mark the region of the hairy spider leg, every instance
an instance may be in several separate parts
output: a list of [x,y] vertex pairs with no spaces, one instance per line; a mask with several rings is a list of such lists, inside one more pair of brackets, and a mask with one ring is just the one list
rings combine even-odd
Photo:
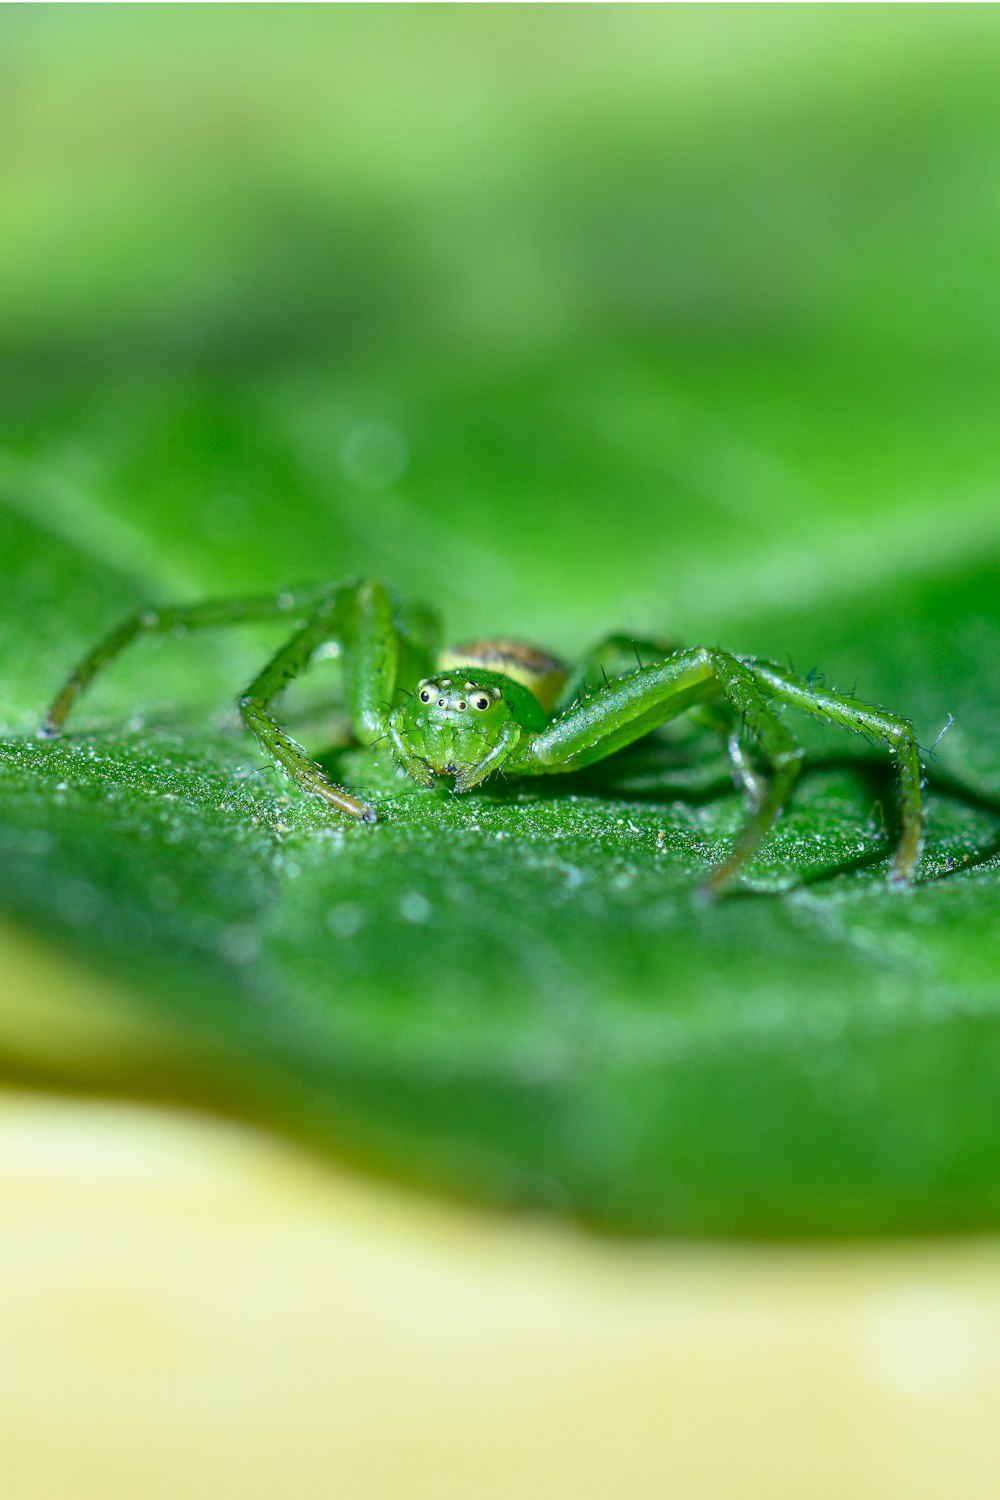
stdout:
[[749,808],[754,811],[767,793],[767,782],[754,765],[743,742],[740,717],[731,703],[724,698],[715,702],[698,705],[691,711],[691,719],[720,736],[727,756],[734,785],[742,793]]
[[839,725],[883,744],[897,761],[899,786],[901,829],[890,878],[895,885],[907,885],[911,879],[923,844],[924,810],[919,746],[911,722],[854,697],[815,687],[793,673],[770,663],[748,660],[747,664],[770,696],[823,720]]
[[567,709],[587,692],[633,673],[637,668],[669,656],[681,648],[681,643],[670,639],[635,636],[619,631],[601,639],[583,656],[568,669],[568,675],[556,701],[555,708],[557,712]]
[[685,648],[589,692],[554,715],[544,728],[529,734],[508,766],[511,771],[522,774],[543,774],[575,771],[605,758],[702,701],[716,697],[722,691],[709,652],[702,648]]
[[774,824],[799,774],[804,753],[769,706],[773,697],[856,731],[874,735],[900,756],[903,831],[892,870],[897,884],[909,881],[920,848],[922,813],[919,760],[912,728],[905,722],[853,699],[811,689],[793,675],[769,664],[742,660],[718,649],[686,648],[608,684],[556,715],[544,729],[529,736],[508,765],[512,773],[539,774],[576,770],[604,758],[694,706],[722,696],[737,714],[742,727],[759,745],[772,773],[725,863],[714,872],[706,889],[718,895],[736,876]]
[[[727,701],[739,717],[740,729],[735,732],[737,757],[742,753],[741,734],[748,734],[760,747],[770,771],[770,779],[756,789],[750,815],[736,839],[728,858],[709,876],[704,888],[707,894],[720,895],[740,872],[772,828],[787,802],[801,769],[804,751],[774,713],[757,684],[751,670],[740,659],[720,651],[712,651],[710,655],[717,678]],[[738,764],[731,751],[732,764]]]
[[[682,650],[682,643],[667,637],[652,637],[616,632],[602,639],[577,663],[570,668],[566,683],[556,704],[557,711],[567,709],[586,692],[633,673],[636,669]],[[692,719],[721,737],[736,787],[743,792],[750,808],[755,810],[766,793],[767,783],[753,766],[740,739],[739,716],[725,699],[693,706]]]
[[79,662],[62,686],[48,709],[40,731],[42,737],[54,737],[60,733],[77,699],[99,673],[113,662],[133,641],[144,636],[235,626],[278,619],[303,620],[333,589],[327,584],[269,594],[140,611],[134,614],[101,641]]
[[759,806],[767,792],[767,782],[752,765],[741,740],[739,724],[733,719],[723,730],[724,742],[734,782],[738,789],[742,791],[749,806],[754,809]]
[[347,815],[369,823],[376,819],[375,808],[337,785],[272,716],[269,709],[276,694],[307,668],[319,647],[337,640],[344,648],[347,706],[357,740],[369,745],[387,732],[387,716],[395,690],[401,651],[418,674],[435,651],[437,624],[428,611],[400,609],[407,629],[402,634],[395,621],[392,600],[381,583],[314,586],[275,594],[145,611],[130,617],[81,661],[55,697],[40,731],[46,738],[59,734],[80,692],[134,640],[143,635],[232,626],[284,618],[298,621],[299,628],[243,693],[238,705],[243,721],[275,762],[309,794],[317,796]]
[[320,605],[300,630],[283,644],[237,702],[245,725],[275,762],[307,793],[321,799],[345,814],[368,824],[377,820],[376,809],[334,782],[268,711],[275,697],[308,667],[319,648],[335,639],[351,647],[345,652],[347,705],[357,738],[367,745],[386,731],[384,703],[395,689],[399,647],[389,596],[380,585],[366,584],[357,589],[342,588]]

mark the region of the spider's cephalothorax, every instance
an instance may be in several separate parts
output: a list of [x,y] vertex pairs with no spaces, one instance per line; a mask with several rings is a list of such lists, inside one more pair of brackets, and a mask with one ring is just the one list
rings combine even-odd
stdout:
[[414,759],[431,772],[464,781],[508,739],[511,725],[511,713],[500,683],[483,681],[480,673],[480,680],[446,677],[421,679],[414,696],[389,716],[389,730],[399,762],[419,780],[429,782],[434,778],[414,771]]
[[[520,679],[482,664],[489,659],[494,667],[518,664],[514,646],[498,642],[441,653],[448,666],[434,676],[421,679],[407,701],[388,716],[388,729],[399,764],[418,781],[430,786],[435,775],[454,776],[457,791],[469,790],[513,758],[525,735],[542,728],[546,722],[546,713],[527,683],[534,682],[530,669],[521,661]],[[558,670],[554,659],[546,658],[549,673]]]
[[79,693],[131,640],[141,635],[281,618],[295,627],[289,639],[238,700],[242,719],[280,768],[302,788],[344,814],[364,822],[376,821],[375,806],[334,783],[273,718],[270,705],[281,690],[331,642],[339,646],[344,665],[346,704],[358,741],[368,746],[387,739],[399,766],[418,782],[430,787],[438,776],[453,777],[456,792],[467,791],[498,771],[524,776],[564,773],[600,760],[686,711],[705,704],[722,734],[737,783],[747,796],[748,814],[744,827],[705,884],[716,895],[732,883],[780,815],[799,772],[803,753],[778,715],[785,705],[880,741],[896,759],[899,775],[901,829],[890,876],[896,885],[910,882],[922,844],[923,802],[919,749],[910,723],[852,695],[838,694],[773,664],[708,647],[682,647],[663,641],[609,635],[572,668],[523,643],[491,640],[441,651],[436,619],[426,607],[396,603],[382,584],[370,583],[317,586],[268,596],[138,613],[83,658],[51,705],[41,733],[58,735]]

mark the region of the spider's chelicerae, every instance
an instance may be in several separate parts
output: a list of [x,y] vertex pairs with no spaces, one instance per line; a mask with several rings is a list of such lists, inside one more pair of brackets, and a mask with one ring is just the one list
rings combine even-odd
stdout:
[[[496,639],[443,649],[434,613],[423,607],[396,603],[380,582],[309,586],[272,595],[146,611],[129,619],[81,661],[51,705],[41,731],[47,737],[59,734],[78,695],[130,642],[142,635],[286,619],[295,631],[238,700],[243,721],[280,768],[305,790],[347,817],[374,823],[375,807],[334,783],[277,722],[269,710],[276,695],[306,668],[320,649],[336,643],[343,655],[346,703],[356,738],[364,746],[388,738],[399,766],[419,783],[430,787],[438,776],[453,777],[456,792],[468,791],[499,770],[526,777],[571,772],[604,758],[688,710],[713,704],[737,782],[747,795],[748,817],[729,855],[712,873],[705,890],[716,895],[730,885],[780,815],[799,773],[803,753],[774,708],[785,704],[883,743],[898,762],[901,830],[890,877],[897,886],[909,883],[921,849],[923,814],[919,749],[910,723],[862,700],[823,689],[776,665],[713,648],[677,646],[611,635],[571,668],[536,648]],[[766,780],[754,770],[745,752],[754,744],[771,773]]]

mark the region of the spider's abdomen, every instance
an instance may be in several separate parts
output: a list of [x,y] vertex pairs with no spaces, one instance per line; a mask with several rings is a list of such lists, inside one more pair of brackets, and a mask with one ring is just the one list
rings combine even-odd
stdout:
[[439,672],[460,667],[479,667],[511,679],[526,687],[546,712],[550,712],[567,678],[567,666],[557,658],[539,648],[523,642],[492,639],[461,644],[443,649],[438,662]]

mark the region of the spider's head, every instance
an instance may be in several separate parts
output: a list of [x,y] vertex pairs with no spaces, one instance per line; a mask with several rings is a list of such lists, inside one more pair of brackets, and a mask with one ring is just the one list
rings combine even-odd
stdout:
[[504,737],[514,713],[506,690],[510,685],[501,675],[478,669],[452,669],[447,674],[425,679],[419,683],[412,698],[391,716],[393,729],[408,752],[438,775],[453,775],[461,780],[490,754]]

